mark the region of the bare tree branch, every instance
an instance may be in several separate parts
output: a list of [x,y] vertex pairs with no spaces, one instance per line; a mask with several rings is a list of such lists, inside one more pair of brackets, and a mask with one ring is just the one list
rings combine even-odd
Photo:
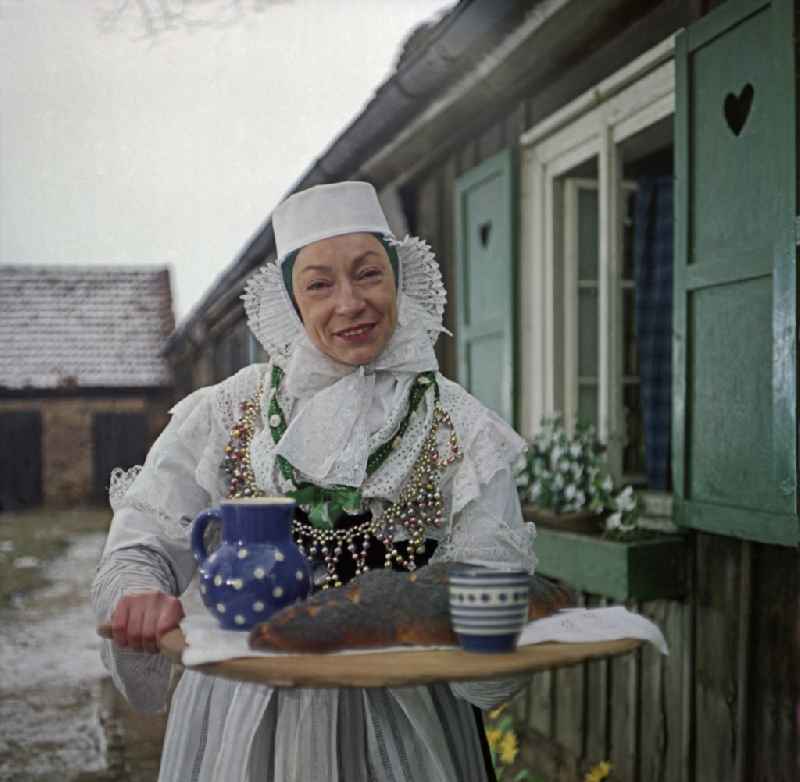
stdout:
[[181,30],[190,31],[205,27],[226,27],[240,22],[250,13],[261,13],[271,6],[293,2],[293,0],[98,0],[98,25],[103,33],[117,32],[130,25],[134,26],[139,36],[153,41],[167,34]]

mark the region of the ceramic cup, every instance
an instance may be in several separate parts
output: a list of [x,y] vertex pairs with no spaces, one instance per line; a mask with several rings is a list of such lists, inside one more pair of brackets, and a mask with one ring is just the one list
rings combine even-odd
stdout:
[[515,649],[521,631],[527,622],[529,577],[526,571],[501,571],[478,567],[464,567],[453,572],[449,578],[449,590],[451,623],[462,648],[467,651],[489,653],[510,652]]

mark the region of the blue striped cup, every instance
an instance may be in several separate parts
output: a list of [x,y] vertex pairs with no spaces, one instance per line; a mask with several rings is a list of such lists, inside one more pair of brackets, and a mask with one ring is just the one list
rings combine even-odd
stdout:
[[529,581],[528,573],[524,571],[502,571],[469,566],[454,570],[449,577],[449,598],[451,623],[461,646],[466,651],[487,653],[510,652],[515,649],[521,631],[527,622]]

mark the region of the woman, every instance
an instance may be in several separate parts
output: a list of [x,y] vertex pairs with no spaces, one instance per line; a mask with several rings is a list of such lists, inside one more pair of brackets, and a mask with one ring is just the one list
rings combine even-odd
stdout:
[[[151,450],[143,468],[114,476],[111,499],[116,512],[92,592],[99,621],[113,621],[114,639],[102,652],[118,687],[138,709],[153,710],[163,707],[170,673],[169,663],[155,653],[160,636],[179,623],[184,611],[176,597],[189,587],[195,569],[186,534],[194,514],[226,497],[293,493],[312,484],[318,497],[298,515],[297,537],[312,557],[317,587],[335,586],[373,565],[412,570],[431,558],[534,571],[533,529],[522,520],[511,466],[523,449],[523,440],[459,386],[440,376],[433,346],[442,326],[445,295],[438,267],[427,246],[415,239],[393,240],[373,187],[365,183],[346,182],[303,190],[284,201],[272,215],[278,258],[253,278],[244,297],[250,325],[270,357],[270,364],[249,366],[219,385],[198,390],[175,406],[171,422]],[[487,779],[472,704],[485,709],[509,697],[520,682],[473,683],[392,689],[290,690],[226,681],[187,670],[173,697],[160,775],[161,780],[342,780],[477,781]],[[358,548],[324,556],[316,542],[321,528],[362,526],[368,520]],[[413,504],[420,488],[431,501],[424,509]]]

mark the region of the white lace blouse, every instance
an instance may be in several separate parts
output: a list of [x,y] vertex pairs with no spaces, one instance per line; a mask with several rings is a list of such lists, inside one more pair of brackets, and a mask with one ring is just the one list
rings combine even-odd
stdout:
[[[485,709],[508,698],[522,681],[479,682],[394,689],[289,690],[223,680],[186,670],[172,700],[160,780],[281,780],[364,782],[369,780],[462,782],[485,780],[472,704]],[[193,392],[173,409],[172,419],[151,450],[143,467],[117,477],[112,483],[113,522],[91,593],[99,621],[108,621],[120,597],[153,589],[179,595],[191,588],[195,567],[187,533],[197,512],[219,502],[226,494],[225,474],[221,469],[223,451],[243,400],[253,398],[259,385],[269,378],[270,365],[251,365],[219,385]],[[437,375],[442,405],[449,413],[465,454],[442,477],[446,524],[429,534],[440,541],[433,559],[470,562],[500,568],[534,570],[533,527],[522,519],[512,468],[525,444],[505,423],[456,384]],[[118,687],[136,709],[153,712],[165,706],[171,670],[166,658],[123,650],[106,641],[101,654]],[[427,399],[413,415],[400,447],[360,487],[374,514],[396,497],[417,455],[432,415],[432,399]],[[367,419],[372,438],[390,437],[398,405],[398,380],[379,376]],[[256,435],[251,444],[251,460],[259,487],[272,494],[285,490],[275,465],[272,441]],[[280,399],[290,420],[303,406],[303,399]]]

